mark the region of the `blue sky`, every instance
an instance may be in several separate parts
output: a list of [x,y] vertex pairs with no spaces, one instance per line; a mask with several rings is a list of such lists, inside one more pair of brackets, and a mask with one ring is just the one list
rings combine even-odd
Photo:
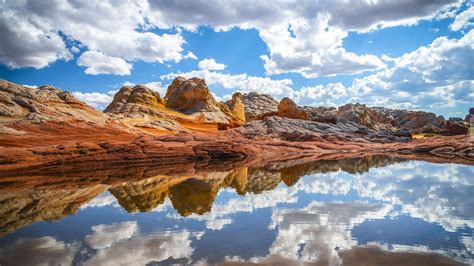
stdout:
[[72,92],[80,99],[98,108],[104,108],[110,101],[115,90],[126,84],[145,84],[163,94],[171,80],[179,74],[187,77],[198,76],[204,78],[218,99],[228,98],[235,91],[255,91],[270,94],[276,98],[291,97],[301,105],[339,105],[349,102],[359,102],[374,106],[427,110],[447,116],[464,116],[474,101],[473,83],[474,78],[473,61],[474,37],[473,26],[474,9],[472,1],[409,1],[401,3],[382,1],[353,2],[321,1],[280,2],[196,1],[189,3],[181,1],[121,1],[93,3],[60,0],[46,1],[5,1],[1,5],[0,30],[3,36],[0,41],[0,78],[31,86],[50,84]]

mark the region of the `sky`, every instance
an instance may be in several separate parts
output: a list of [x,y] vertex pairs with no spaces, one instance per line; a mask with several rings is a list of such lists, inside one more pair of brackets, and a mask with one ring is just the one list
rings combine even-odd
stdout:
[[345,1],[320,0],[306,1],[239,1],[117,0],[95,1],[63,0],[2,0],[0,6],[0,78],[28,86],[52,85],[71,92],[79,99],[99,109],[105,108],[119,88],[125,85],[144,84],[164,95],[167,87],[176,76],[203,77],[218,101],[228,99],[235,91],[267,93],[278,99],[289,96],[300,105],[315,106],[335,106],[357,102],[373,106],[429,111],[448,117],[464,117],[470,107],[474,107],[474,1],[459,0]]

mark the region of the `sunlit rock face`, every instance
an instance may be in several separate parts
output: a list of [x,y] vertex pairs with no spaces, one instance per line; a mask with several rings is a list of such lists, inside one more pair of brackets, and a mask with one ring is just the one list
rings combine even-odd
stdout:
[[237,92],[233,94],[231,99],[225,103],[229,108],[235,117],[237,119],[242,122],[246,121],[244,100],[242,94],[238,92]]
[[303,108],[299,107],[294,101],[289,98],[283,98],[280,102],[278,106],[278,116],[283,117],[293,118],[294,119],[309,120],[310,118]]
[[245,115],[246,121],[256,120],[260,120],[267,116],[277,115],[278,109],[278,102],[274,98],[267,94],[260,94],[256,92],[249,92],[251,93],[246,93],[242,95],[244,101],[245,111]]
[[165,97],[160,97],[159,93],[143,85],[137,85],[132,88],[128,86],[122,87],[115,95],[113,100],[104,111],[112,117],[133,127],[138,130],[148,133],[155,134],[161,131],[187,131],[191,130],[216,131],[218,128],[223,129],[238,126],[245,122],[244,114],[243,99],[236,94],[233,98],[230,106],[216,101],[203,79],[193,78],[188,80],[182,77],[177,77],[168,88]]
[[382,130],[387,131],[394,131],[394,134],[400,136],[408,136],[408,133],[436,133],[450,135],[462,135],[468,133],[468,128],[460,121],[455,121],[454,119],[446,120],[441,116],[437,116],[433,113],[421,111],[412,111],[395,109],[391,109],[380,107],[368,107],[363,104],[346,104],[337,108],[333,107],[311,107],[307,106],[303,107],[298,106],[294,101],[288,98],[283,98],[278,105],[278,116],[283,117],[334,124],[343,124],[350,122],[369,129],[378,131]]
[[178,111],[192,116],[201,115],[208,122],[215,122],[224,127],[231,127],[242,124],[242,120],[235,116],[226,104],[216,101],[206,84],[204,79],[196,78],[187,79],[183,77],[177,77],[167,89],[166,98],[166,108]]
[[125,112],[130,113],[136,113],[140,112],[147,113],[152,113],[154,109],[164,107],[164,100],[160,97],[159,93],[152,90],[143,85],[137,85],[132,88],[127,86],[122,87],[115,95],[112,101],[109,105],[103,112],[116,112],[121,113]]
[[[0,80],[0,102],[3,102],[0,106],[0,122],[4,123],[16,121],[28,121],[36,123],[44,121],[58,121],[79,120],[87,121],[95,123],[105,123],[107,116],[77,99],[70,93],[51,86],[43,86],[36,88],[26,87],[4,80]],[[9,133],[4,131],[8,130],[1,127],[0,133]]]

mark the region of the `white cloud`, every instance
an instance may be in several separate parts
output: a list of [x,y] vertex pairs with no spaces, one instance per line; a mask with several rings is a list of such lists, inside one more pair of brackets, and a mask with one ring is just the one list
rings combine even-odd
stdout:
[[112,95],[96,92],[84,93],[77,91],[72,92],[72,93],[75,97],[84,102],[96,108],[100,109],[104,109],[106,105],[107,105],[112,101],[113,97]]
[[293,91],[291,87],[292,83],[291,79],[285,79],[275,80],[268,77],[263,77],[249,76],[246,74],[231,75],[207,70],[198,70],[182,73],[169,73],[169,74],[160,76],[161,79],[170,81],[179,76],[183,76],[187,78],[197,77],[204,78],[207,84],[211,86],[217,86],[242,92],[248,92],[253,91],[261,93],[266,93],[278,98],[288,97],[293,95]]
[[211,58],[209,59],[208,58],[201,60],[198,64],[198,68],[202,70],[222,70],[226,68],[226,65],[224,64],[218,63],[214,60],[216,59]]
[[270,74],[293,72],[300,73],[306,77],[312,77],[343,74],[354,74],[383,68],[385,64],[377,57],[372,55],[359,55],[346,51],[342,46],[342,41],[347,35],[347,31],[365,31],[380,28],[414,24],[423,19],[430,19],[441,15],[450,16],[451,12],[461,6],[461,1],[406,1],[402,2],[382,1],[369,1],[347,2],[325,0],[323,1],[279,1],[275,2],[257,1],[243,5],[237,2],[215,1],[203,1],[185,4],[177,2],[160,2],[150,1],[150,20],[154,23],[163,27],[181,26],[190,30],[196,30],[199,25],[207,25],[218,30],[228,30],[234,27],[245,29],[257,29],[262,40],[268,45],[270,55],[262,55],[266,72]]
[[77,65],[86,67],[85,73],[92,75],[104,74],[125,75],[130,75],[132,67],[132,65],[128,63],[124,60],[120,58],[107,56],[100,52],[94,51],[85,51],[77,60]]
[[158,62],[163,63],[167,61],[178,62],[183,59],[183,50],[182,46],[185,42],[179,32],[173,34],[167,33],[160,35],[148,31],[155,26],[149,24],[146,18],[146,13],[149,5],[144,1],[134,2],[122,0],[116,1],[105,1],[98,3],[55,0],[46,4],[35,1],[9,1],[3,4],[1,12],[0,25],[3,35],[0,42],[0,58],[1,62],[11,67],[31,66],[41,68],[59,59],[71,59],[71,54],[59,32],[69,41],[75,41],[92,51],[98,51],[109,57],[121,58],[127,61],[142,60],[148,62]]
[[[109,57],[121,58],[127,61],[165,62],[170,61],[178,62],[183,59],[195,59],[191,52],[183,56],[185,41],[182,36],[180,27],[190,30],[196,30],[199,26],[206,25],[218,30],[228,30],[234,27],[245,29],[256,29],[269,48],[269,55],[262,56],[268,74],[296,72],[308,77],[343,74],[352,74],[375,70],[384,67],[384,63],[377,57],[372,55],[359,55],[345,50],[342,46],[342,41],[347,35],[347,31],[364,31],[386,27],[415,24],[420,20],[443,16],[448,17],[461,5],[461,0],[437,1],[406,1],[402,2],[382,1],[336,2],[328,0],[318,1],[284,1],[270,2],[262,1],[242,3],[231,1],[200,1],[192,3],[161,1],[144,1],[132,2],[124,0],[80,3],[56,0],[46,4],[33,1],[14,1],[6,3],[2,10],[3,26],[9,37],[2,38],[0,49],[0,61],[12,67],[32,66],[40,68],[59,59],[70,59],[70,52],[57,32],[79,42],[92,51],[98,51]],[[159,35],[149,31],[154,28],[166,29],[177,33]]]
[[470,21],[474,20],[474,6],[470,6],[469,8],[457,15],[456,16],[454,21],[449,27],[451,30],[456,31],[472,26],[474,23]]
[[0,63],[4,64],[11,68],[31,67],[36,68],[41,68],[47,66],[51,63],[61,59],[66,61],[71,59],[72,55],[66,46],[58,32],[41,24],[37,24],[11,9],[5,8],[4,2],[0,11],[0,31],[2,35],[0,39]]
[[346,95],[346,89],[342,83],[330,83],[325,86],[320,85],[313,87],[304,87],[300,89],[300,90],[296,92],[296,98],[297,102],[301,105],[323,105],[328,106],[326,105],[336,106],[335,101],[342,97]]
[[92,208],[98,208],[106,206],[111,206],[119,207],[119,206],[116,199],[111,193],[107,191],[96,197],[90,201],[85,204],[81,206],[81,209]]
[[330,14],[318,15],[314,20],[299,19],[293,22],[289,26],[285,24],[274,26],[270,28],[260,30],[260,36],[266,43],[269,48],[270,56],[264,55],[260,57],[264,62],[265,71],[269,74],[278,74],[290,72],[297,72],[308,78],[314,78],[320,76],[328,76],[340,74],[354,74],[385,67],[385,65],[378,57],[371,55],[356,55],[355,53],[347,52],[342,46],[342,41],[348,33],[336,27],[329,26]]
[[195,54],[190,51],[188,51],[188,53],[182,58],[185,59],[192,59],[197,60],[198,58]]
[[352,86],[348,89],[351,97],[350,101],[358,101],[374,105],[399,108],[430,109],[442,107],[450,107],[462,103],[467,104],[474,101],[471,94],[474,83],[472,79],[472,67],[469,62],[474,61],[474,31],[472,30],[459,39],[449,39],[445,37],[440,37],[434,40],[430,45],[421,47],[414,51],[394,59],[394,67],[353,81]]

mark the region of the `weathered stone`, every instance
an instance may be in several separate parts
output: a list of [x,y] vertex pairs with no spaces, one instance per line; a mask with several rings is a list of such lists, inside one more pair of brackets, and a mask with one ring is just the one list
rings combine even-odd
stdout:
[[304,109],[298,106],[294,101],[289,98],[283,98],[280,102],[278,106],[278,116],[281,117],[286,117],[296,119],[309,120],[309,116]]
[[260,94],[255,92],[251,92],[242,95],[244,100],[245,111],[245,115],[246,121],[256,120],[260,120],[268,116],[276,115],[278,111],[278,102],[274,98],[269,95],[265,94]]
[[235,117],[236,118],[242,122],[246,122],[245,109],[243,97],[241,93],[238,92],[233,94],[231,100],[227,101],[226,103],[231,111]]

